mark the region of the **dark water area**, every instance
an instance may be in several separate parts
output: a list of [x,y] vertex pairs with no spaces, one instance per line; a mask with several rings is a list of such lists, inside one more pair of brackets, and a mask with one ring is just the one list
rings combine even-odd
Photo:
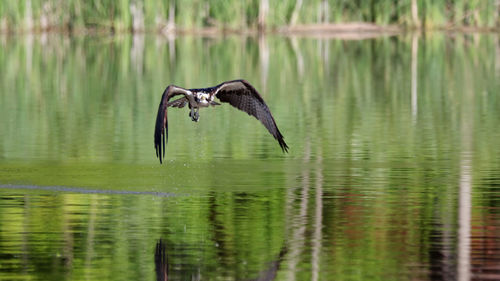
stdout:
[[[175,280],[500,280],[500,59],[500,38],[495,35],[427,34],[349,41],[329,38],[245,37],[232,36],[217,38],[186,37],[170,38],[149,36],[69,37],[52,35],[0,37],[0,259],[0,280],[166,280]],[[153,146],[154,121],[162,92],[169,83],[189,88],[200,88],[243,77],[260,90],[291,150],[283,155],[278,144],[259,122],[228,105],[200,110],[200,122],[191,122],[186,108],[169,110],[169,138],[164,165],[160,165]]]

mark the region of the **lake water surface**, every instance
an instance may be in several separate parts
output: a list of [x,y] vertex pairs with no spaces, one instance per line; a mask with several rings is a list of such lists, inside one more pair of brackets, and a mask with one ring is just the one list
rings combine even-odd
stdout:
[[[224,38],[129,36],[73,38],[53,35],[0,37],[0,280],[154,280],[167,271],[169,280],[500,280],[500,39],[495,35],[427,34],[349,41],[325,38],[249,37],[228,36]],[[153,132],[157,107],[163,90],[169,83],[193,89],[239,78],[246,78],[262,93],[291,149],[287,155],[259,122],[226,104],[217,108],[201,109],[199,123],[191,122],[186,108],[169,110],[169,141],[163,166],[154,155]]]

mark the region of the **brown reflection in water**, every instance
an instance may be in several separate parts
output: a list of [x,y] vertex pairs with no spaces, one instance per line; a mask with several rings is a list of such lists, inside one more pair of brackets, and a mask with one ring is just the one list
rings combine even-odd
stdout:
[[482,217],[473,217],[472,222],[476,226],[472,226],[470,244],[470,253],[471,263],[470,267],[472,276],[471,280],[500,280],[500,215],[497,211],[497,214],[491,213],[491,210],[487,210]]
[[[471,216],[471,223],[469,243],[470,247],[470,266],[471,280],[500,280],[500,207],[492,202],[483,202],[483,204],[476,214]],[[494,35],[495,45],[495,69],[497,80],[500,79],[500,36]],[[467,135],[463,135],[466,144],[472,149],[472,145],[470,140],[470,136],[473,132],[472,123],[472,114],[470,113],[463,121],[468,123],[466,128],[470,130]],[[494,182],[500,182],[498,175],[495,175],[490,179]]]

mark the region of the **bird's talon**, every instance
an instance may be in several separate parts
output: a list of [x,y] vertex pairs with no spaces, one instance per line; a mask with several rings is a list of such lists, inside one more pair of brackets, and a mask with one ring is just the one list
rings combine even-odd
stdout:
[[189,113],[189,116],[192,120],[193,121],[197,122],[199,118],[199,116],[197,112],[198,111],[194,111],[192,108]]

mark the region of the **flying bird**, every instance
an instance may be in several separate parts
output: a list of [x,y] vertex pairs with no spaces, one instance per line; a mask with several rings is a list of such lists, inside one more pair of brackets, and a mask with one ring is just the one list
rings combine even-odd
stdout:
[[[221,104],[213,100],[215,96],[220,102],[227,103],[238,109],[247,113],[262,122],[269,132],[278,142],[283,152],[288,152],[288,147],[284,140],[268,107],[261,96],[253,86],[245,80],[235,80],[224,82],[214,87],[195,89],[187,89],[173,85],[169,85],[165,90],[162,96],[157,115],[154,137],[154,142],[157,156],[161,164],[165,154],[165,146],[168,139],[168,128],[167,107],[173,107],[182,108],[188,105],[190,109],[189,115],[193,121],[197,122],[199,119],[199,109],[203,107],[216,106]],[[170,101],[174,96],[183,96],[175,100]]]

